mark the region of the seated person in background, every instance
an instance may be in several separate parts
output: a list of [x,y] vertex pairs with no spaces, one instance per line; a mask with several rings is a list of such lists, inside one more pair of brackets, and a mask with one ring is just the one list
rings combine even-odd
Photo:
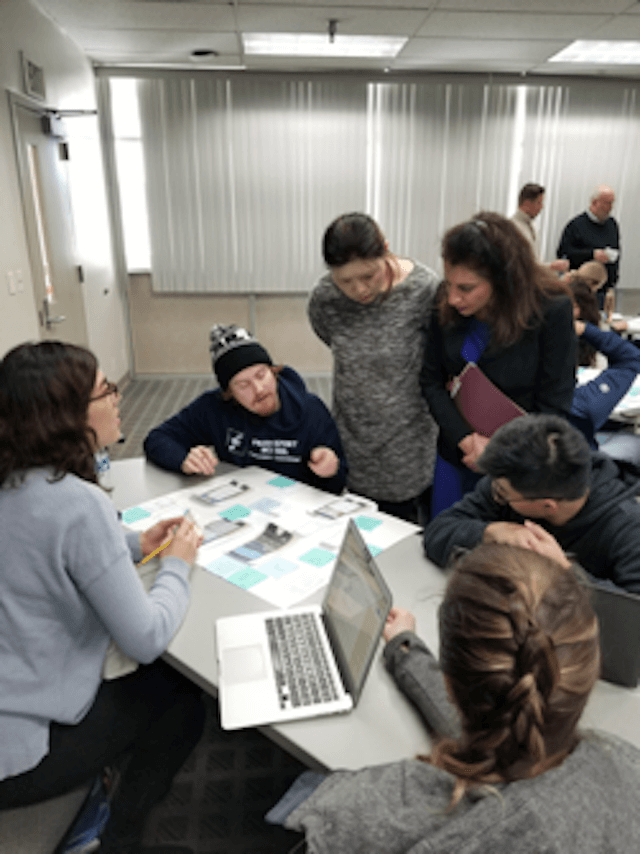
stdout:
[[338,771],[314,781],[315,789],[289,813],[290,806],[279,805],[267,816],[305,834],[309,853],[365,851],[369,854],[460,854],[531,854],[537,852],[560,854],[578,850],[583,854],[635,850],[640,827],[637,792],[640,781],[640,751],[629,743],[604,733],[590,732],[583,737],[576,727],[601,668],[598,623],[585,593],[573,575],[548,558],[523,549],[492,544],[481,546],[457,564],[440,608],[440,666],[414,632],[415,622],[410,612],[392,609],[385,633],[385,662],[397,683],[439,736],[429,755],[355,771]]
[[631,343],[622,339],[614,331],[598,329],[599,312],[595,295],[586,282],[577,276],[570,282],[574,300],[575,329],[578,336],[578,366],[595,367],[597,350],[607,358],[608,365],[598,376],[586,383],[576,386],[569,419],[585,436],[591,447],[596,451],[598,446],[595,437],[596,432],[602,428],[612,411],[628,391],[640,370],[640,350]]
[[563,279],[569,284],[577,278],[583,280],[588,286],[595,296],[597,307],[601,306],[606,317],[609,321],[615,308],[615,292],[613,288],[606,288],[608,277],[607,269],[604,264],[599,261],[590,260],[583,263],[578,269],[569,271]]
[[592,292],[595,294],[607,284],[607,270],[604,264],[598,261],[585,261],[577,270],[569,272],[569,276],[577,277],[586,282]]
[[290,367],[274,367],[267,351],[241,327],[215,325],[210,330],[210,350],[213,366],[220,388],[206,392],[167,421],[150,431],[143,444],[147,458],[161,467],[190,474],[213,475],[219,459],[240,466],[257,465],[321,489],[340,494],[345,484],[346,464],[338,431],[329,411],[318,397],[308,392],[302,378]]
[[602,453],[591,452],[584,437],[565,420],[555,415],[523,415],[503,426],[495,433],[478,462],[478,467],[485,475],[474,490],[430,522],[424,530],[424,544],[427,557],[444,568],[456,547],[471,549],[483,541],[522,546],[547,555],[566,567],[571,564],[565,552],[570,553],[585,570],[597,579],[607,579],[630,592],[640,594],[640,504],[635,500],[640,491],[639,470],[616,461]]

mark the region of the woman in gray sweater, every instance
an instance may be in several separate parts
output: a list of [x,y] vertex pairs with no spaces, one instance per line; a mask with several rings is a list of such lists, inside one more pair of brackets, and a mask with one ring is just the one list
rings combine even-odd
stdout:
[[[159,659],[177,630],[189,604],[189,573],[202,535],[183,518],[166,519],[141,534],[125,535],[111,502],[96,480],[94,452],[119,439],[118,388],[107,380],[90,351],[72,345],[47,341],[15,347],[0,362],[0,583],[0,810],[44,801],[89,781],[126,751],[130,754],[100,847],[101,854],[143,854],[139,844],[148,810],[167,792],[173,777],[197,742],[203,727],[204,711],[200,690]],[[102,681],[103,662],[111,639],[130,657],[143,664],[133,673],[111,681]],[[163,543],[174,532],[150,593],[144,591],[133,563]]]
[[425,346],[425,332],[438,282],[436,274],[421,263],[393,255],[378,224],[365,213],[351,213],[340,216],[327,227],[323,239],[323,256],[329,270],[316,284],[310,296],[307,315],[316,334],[331,350],[333,358],[333,412],[349,466],[347,485],[350,490],[375,500],[382,511],[413,521],[429,519],[430,491],[433,475],[437,429],[420,389],[419,379]]
[[572,573],[533,551],[487,543],[465,557],[454,570],[440,613],[440,671],[426,646],[414,635],[414,619],[407,611],[391,610],[386,633],[385,661],[398,683],[437,733],[431,755],[383,766],[332,773],[286,819],[287,828],[306,832],[307,850],[313,854],[427,854],[541,854],[596,854],[637,850],[640,826],[640,750],[603,733],[578,733],[577,724],[600,670],[598,624],[585,593]]

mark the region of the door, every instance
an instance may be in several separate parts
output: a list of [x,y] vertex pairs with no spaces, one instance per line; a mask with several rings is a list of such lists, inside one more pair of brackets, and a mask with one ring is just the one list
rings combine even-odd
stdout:
[[56,339],[87,346],[87,336],[81,268],[77,262],[68,173],[69,165],[67,144],[63,140],[44,133],[41,121],[45,111],[12,100],[12,105],[21,190],[32,277],[42,339]]

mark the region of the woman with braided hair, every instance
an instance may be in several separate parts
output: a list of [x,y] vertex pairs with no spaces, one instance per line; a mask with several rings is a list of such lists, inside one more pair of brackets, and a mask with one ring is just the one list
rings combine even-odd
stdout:
[[414,633],[415,620],[409,612],[393,608],[386,624],[384,662],[401,689],[417,707],[435,738],[431,755],[357,771],[342,771],[310,779],[305,799],[294,808],[277,805],[268,819],[284,820],[288,828],[304,832],[309,853],[364,852],[368,854],[502,854],[554,854],[636,851],[640,830],[640,750],[605,733],[578,733],[577,724],[600,670],[598,625],[586,594],[573,573],[543,555],[508,545],[484,544],[465,556],[454,569],[440,612],[440,665]]

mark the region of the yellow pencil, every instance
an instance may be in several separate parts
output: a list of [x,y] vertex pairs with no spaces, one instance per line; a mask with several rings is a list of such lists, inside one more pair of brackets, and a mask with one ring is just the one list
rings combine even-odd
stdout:
[[[166,548],[172,541],[173,537],[169,537],[166,541],[142,559],[137,565],[139,567],[144,565]],[[199,529],[195,522],[193,515],[188,508],[183,515],[195,527]],[[177,530],[177,524],[173,531]]]
[[173,537],[171,537],[158,547],[146,556],[139,562],[138,566],[141,566],[145,564],[153,558],[160,552],[168,546],[172,541]]

